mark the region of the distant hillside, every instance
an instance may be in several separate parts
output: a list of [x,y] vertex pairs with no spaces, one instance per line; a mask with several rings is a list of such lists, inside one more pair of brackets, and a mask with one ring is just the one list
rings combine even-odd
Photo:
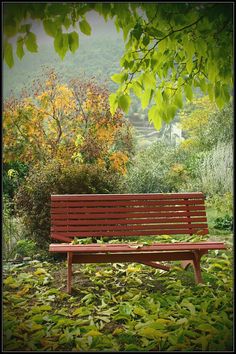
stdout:
[[97,35],[80,39],[80,45],[79,50],[74,54],[68,53],[62,62],[61,58],[55,53],[52,43],[41,44],[39,48],[39,52],[35,54],[27,52],[21,61],[17,58],[15,58],[15,66],[10,70],[4,63],[3,72],[3,97],[5,98],[9,97],[11,90],[17,97],[24,86],[30,88],[33,80],[36,77],[42,75],[42,66],[46,65],[55,68],[57,72],[61,74],[64,80],[67,81],[72,78],[80,76],[84,74],[87,77],[91,77],[95,76],[100,81],[107,81],[109,89],[115,90],[117,86],[110,78],[112,74],[119,71],[119,60],[123,52],[123,42],[118,34],[111,36],[109,34],[101,36]]
[[[35,54],[27,52],[21,61],[16,57],[14,67],[10,70],[4,63],[3,72],[3,98],[8,98],[11,92],[17,97],[23,88],[30,89],[32,83],[35,78],[42,76],[43,67],[55,68],[62,78],[63,82],[68,82],[70,79],[78,77],[96,77],[99,82],[105,82],[111,91],[115,91],[117,86],[110,78],[111,75],[120,71],[119,61],[123,52],[124,45],[122,33],[117,33],[114,26],[111,22],[107,24],[97,16],[92,13],[90,15],[90,22],[93,28],[91,36],[80,35],[79,40],[79,48],[75,54],[67,53],[63,61],[55,52],[52,38],[46,36],[38,24],[33,23],[34,31],[36,32],[39,45],[39,52]],[[162,134],[154,129],[153,125],[148,122],[147,109],[143,112],[139,102],[136,98],[131,104],[130,112],[127,116],[137,132],[138,143],[140,147],[144,147],[157,140],[161,139]]]

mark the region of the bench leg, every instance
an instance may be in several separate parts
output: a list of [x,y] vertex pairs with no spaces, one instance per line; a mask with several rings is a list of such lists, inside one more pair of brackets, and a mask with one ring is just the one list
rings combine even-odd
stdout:
[[189,266],[190,265],[192,264],[193,266],[193,261],[191,260],[184,260],[182,261],[181,262],[181,266],[183,269],[187,269]]
[[71,290],[72,278],[72,254],[71,252],[67,252],[67,290],[68,294],[71,294]]
[[196,251],[192,253],[194,253],[194,257],[193,260],[187,260],[181,261],[181,265],[185,270],[191,263],[194,269],[195,280],[197,284],[201,283],[205,283],[204,282],[202,278],[200,264],[201,257],[204,253],[205,254],[209,252],[206,250],[202,251]]
[[191,264],[193,266],[195,278],[195,282],[198,284],[199,283],[203,283],[203,280],[201,274],[200,264],[200,260],[198,256],[194,256],[194,260],[189,260],[181,261],[181,265],[183,269],[187,269]]
[[168,271],[170,270],[170,266],[160,264],[160,263],[153,261],[139,261],[139,263],[150,266],[156,268]]
[[193,263],[195,278],[196,284],[203,283],[202,275],[201,274],[200,262],[201,254],[200,256],[199,252],[194,252],[194,256]]

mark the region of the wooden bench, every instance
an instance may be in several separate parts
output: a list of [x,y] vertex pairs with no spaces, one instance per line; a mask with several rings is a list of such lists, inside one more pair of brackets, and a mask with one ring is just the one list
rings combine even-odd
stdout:
[[74,238],[97,237],[108,237],[119,238],[143,236],[193,234],[204,235],[208,234],[208,229],[203,193],[169,193],[165,194],[94,194],[68,195],[51,195],[51,237],[61,243],[50,244],[49,251],[54,252],[67,252],[68,269],[67,290],[71,294],[72,272],[72,263],[106,263],[137,262],[169,271],[169,266],[157,262],[181,260],[183,268],[192,263],[194,270],[196,283],[203,282],[200,267],[200,260],[202,255],[206,254],[209,250],[222,249],[226,248],[223,242],[199,242],[153,243],[149,245],[134,246],[134,242],[126,243],[97,243],[93,241],[91,244],[71,244]]

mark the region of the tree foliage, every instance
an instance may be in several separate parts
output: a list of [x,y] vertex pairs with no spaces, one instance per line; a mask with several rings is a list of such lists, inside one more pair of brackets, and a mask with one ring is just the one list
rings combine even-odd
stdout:
[[115,113],[117,106],[127,112],[131,102],[131,94],[135,94],[141,102],[143,109],[149,107],[149,119],[158,130],[162,121],[169,122],[173,119],[177,110],[182,107],[185,98],[191,101],[197,87],[221,108],[229,101],[233,84],[232,79],[232,70],[233,4],[227,3],[121,3],[25,3],[18,5],[9,3],[4,5],[4,58],[9,67],[13,66],[14,62],[12,45],[10,41],[12,37],[17,37],[17,45],[16,54],[21,59],[24,55],[25,50],[37,52],[37,39],[31,28],[30,19],[36,19],[42,21],[45,32],[54,39],[54,47],[59,56],[63,59],[68,51],[75,52],[79,47],[79,37],[81,33],[91,35],[91,27],[86,18],[86,14],[93,9],[106,20],[113,19],[117,30],[122,30],[125,44],[125,52],[120,61],[121,71],[113,75],[112,79],[119,85],[117,91],[110,96],[111,113]]
[[98,85],[92,80],[85,82],[74,78],[69,85],[61,84],[55,71],[50,71],[42,81],[35,81],[31,95],[26,94],[19,99],[12,97],[5,101],[3,126],[4,132],[4,162],[19,161],[30,164],[41,162],[45,163],[49,160],[56,159],[61,162],[68,161],[79,163],[97,164],[106,169],[111,169],[123,175],[126,171],[126,166],[133,149],[131,127],[123,117],[123,113],[119,110],[112,116],[110,112],[108,98],[109,94],[107,89]]
[[223,110],[219,110],[215,103],[211,102],[207,96],[206,96],[193,100],[193,102],[187,104],[185,109],[180,112],[180,125],[186,138],[181,144],[181,147],[193,153],[209,151],[219,143],[227,143],[231,144],[233,137],[233,117],[232,102],[227,105]]

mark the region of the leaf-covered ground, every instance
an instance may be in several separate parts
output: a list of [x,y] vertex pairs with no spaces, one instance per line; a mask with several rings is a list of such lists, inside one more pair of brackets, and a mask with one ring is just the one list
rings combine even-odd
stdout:
[[73,288],[72,295],[66,294],[66,262],[50,262],[35,260],[15,264],[5,263],[4,268],[3,320],[4,350],[29,351],[213,351],[232,350],[233,309],[232,280],[233,276],[231,236],[226,244],[230,247],[225,251],[210,251],[208,255],[203,256],[201,265],[205,284],[195,285],[192,267],[184,271],[178,262],[172,262],[172,268],[169,273],[136,263],[116,264],[100,264],[74,265]]

